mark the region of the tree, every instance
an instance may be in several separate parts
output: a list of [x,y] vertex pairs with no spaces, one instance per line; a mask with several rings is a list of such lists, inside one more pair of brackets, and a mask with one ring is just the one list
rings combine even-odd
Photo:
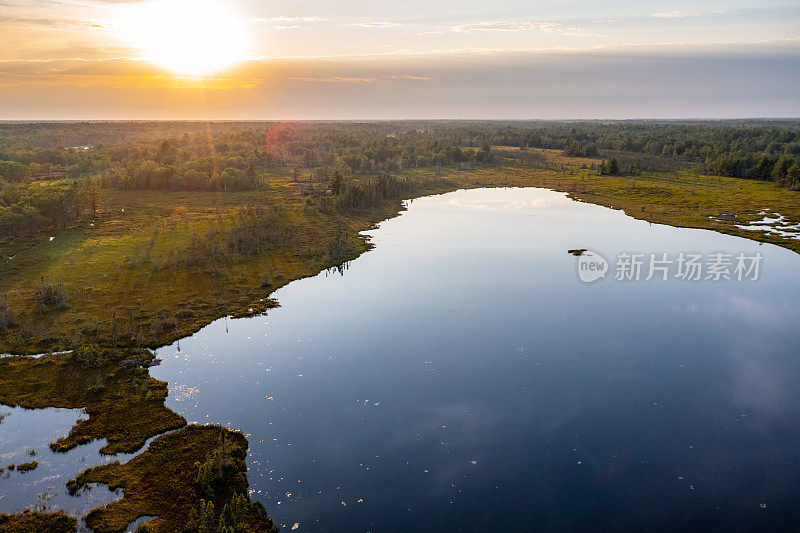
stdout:
[[214,486],[216,479],[216,470],[213,463],[211,461],[207,461],[199,467],[195,480],[195,483],[199,491],[205,496],[212,499],[215,495]]
[[796,161],[787,169],[787,178],[788,186],[794,189],[800,189],[800,162]]
[[29,175],[28,169],[25,165],[12,161],[0,161],[0,178],[10,181],[19,182],[24,181]]
[[491,149],[491,145],[485,141],[481,146],[479,150],[475,154],[475,160],[479,162],[485,163],[489,163],[493,161],[493,155]]
[[201,499],[201,504],[202,510],[200,518],[199,533],[216,533],[216,526],[217,522],[213,502],[210,501],[206,502]]
[[86,196],[91,208],[92,215],[96,214],[98,206],[98,204],[100,201],[102,193],[98,183],[95,178],[89,178],[86,184]]
[[619,166],[618,162],[616,158],[612,158],[609,160],[608,167],[608,174],[613,175],[618,175],[620,172]]
[[775,182],[775,185],[779,187],[787,185],[787,177],[789,169],[792,165],[793,159],[789,156],[784,155],[779,158],[773,167],[772,176]]
[[339,171],[337,169],[330,180],[330,188],[333,194],[337,196],[341,193],[342,187],[342,177]]

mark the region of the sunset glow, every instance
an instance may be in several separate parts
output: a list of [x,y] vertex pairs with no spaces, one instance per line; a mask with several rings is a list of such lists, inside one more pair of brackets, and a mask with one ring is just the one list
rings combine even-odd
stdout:
[[800,82],[800,3],[787,0],[707,0],[703,2],[650,0],[601,4],[587,0],[510,0],[492,5],[475,0],[430,2],[415,0],[308,2],[245,0],[73,0],[58,2],[15,0],[0,8],[0,119],[119,119],[140,118],[253,119],[510,118],[640,118],[779,117],[800,115],[796,88]]
[[157,0],[126,12],[132,15],[130,19],[120,23],[126,28],[125,37],[133,45],[140,49],[144,58],[177,74],[191,76],[202,76],[223,70],[243,60],[247,53],[245,27],[232,11],[222,4],[213,0]]

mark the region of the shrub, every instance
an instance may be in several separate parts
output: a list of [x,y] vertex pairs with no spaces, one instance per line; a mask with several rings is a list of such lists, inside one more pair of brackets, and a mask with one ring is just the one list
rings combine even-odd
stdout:
[[0,296],[0,331],[5,331],[14,324],[14,319],[7,301],[4,297]]
[[177,206],[173,212],[173,217],[183,222],[186,222],[188,218],[188,213],[186,207],[182,206]]
[[330,260],[334,263],[340,263],[353,258],[356,252],[356,247],[350,239],[348,235],[346,227],[340,226],[337,230],[335,239],[328,244],[328,249]]
[[177,321],[175,316],[166,311],[162,311],[161,316],[151,327],[150,333],[152,337],[156,337],[168,331],[174,330],[177,326]]
[[51,310],[63,310],[68,308],[67,299],[67,293],[62,284],[44,283],[37,288],[36,293],[40,313],[45,313]]

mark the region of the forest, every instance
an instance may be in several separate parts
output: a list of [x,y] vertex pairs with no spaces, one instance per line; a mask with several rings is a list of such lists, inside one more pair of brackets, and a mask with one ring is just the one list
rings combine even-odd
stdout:
[[[353,186],[353,178],[379,176],[383,180],[374,191],[398,188],[398,180],[390,175],[417,168],[472,168],[496,164],[530,164],[533,159],[530,149],[560,149],[565,156],[598,159],[592,165],[600,175],[637,174],[643,171],[691,169],[706,174],[774,182],[777,187],[800,190],[800,121],[726,121],[680,122],[660,121],[572,122],[428,122],[420,121],[341,123],[192,122],[0,123],[0,238],[23,237],[65,226],[94,215],[106,190],[245,191],[268,187],[271,174],[287,171],[296,177],[306,176],[341,198],[337,205],[354,210],[365,206],[365,192]],[[305,192],[315,194],[313,182]]]

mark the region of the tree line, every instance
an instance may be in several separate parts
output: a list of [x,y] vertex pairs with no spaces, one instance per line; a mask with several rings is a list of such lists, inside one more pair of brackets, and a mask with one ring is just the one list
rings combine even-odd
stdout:
[[308,175],[317,179],[306,190],[315,194],[331,194],[338,209],[355,213],[406,186],[397,178],[387,177],[409,169],[477,166],[515,159],[518,164],[535,164],[532,148],[563,150],[566,156],[601,158],[599,174],[635,174],[641,171],[692,168],[709,174],[773,181],[777,186],[800,189],[800,121],[767,121],[632,121],[518,122],[406,121],[349,123],[197,122],[164,122],[0,123],[0,238],[9,235],[29,235],[94,216],[108,189],[147,190],[234,191],[251,190],[268,186],[270,174]]

